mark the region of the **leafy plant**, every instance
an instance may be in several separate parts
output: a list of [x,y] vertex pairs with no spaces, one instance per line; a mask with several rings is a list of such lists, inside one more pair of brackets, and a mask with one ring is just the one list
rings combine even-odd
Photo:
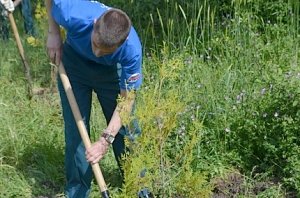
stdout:
[[299,182],[288,179],[294,177],[294,173],[299,171],[298,160],[294,161],[298,155],[300,150],[299,133],[299,126],[300,122],[299,117],[300,109],[299,96],[300,92],[297,74],[291,72],[291,76],[285,77],[280,81],[273,84],[268,88],[264,89],[260,92],[256,92],[249,96],[237,106],[236,112],[231,115],[230,131],[227,136],[228,144],[228,148],[234,150],[241,156],[243,164],[248,171],[255,167],[255,172],[267,171],[275,177],[284,178],[290,180],[289,184],[295,189],[299,190]]
[[[180,101],[178,91],[178,87],[174,86],[183,68],[183,62],[177,58],[165,59],[166,54],[164,49],[162,59],[153,57],[151,63],[157,67],[157,80],[154,80],[153,86],[149,87],[144,91],[139,92],[136,115],[142,127],[142,135],[138,137],[136,142],[126,142],[132,152],[125,157],[124,172],[125,170],[125,180],[123,188],[123,193],[125,197],[133,197],[138,192],[144,188],[149,188],[151,192],[155,195],[172,197],[176,195],[185,197],[189,197],[199,195],[203,197],[208,197],[211,189],[205,173],[195,170],[192,165],[194,161],[194,149],[200,136],[201,125],[196,122],[191,122],[185,137],[180,138],[176,131],[179,113],[183,111],[183,105]],[[162,91],[166,89],[167,87],[168,91]]]

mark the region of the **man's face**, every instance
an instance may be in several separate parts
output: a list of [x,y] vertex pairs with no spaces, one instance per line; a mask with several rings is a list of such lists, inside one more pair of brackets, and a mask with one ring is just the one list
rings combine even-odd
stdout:
[[104,47],[99,45],[97,45],[96,40],[96,34],[93,29],[93,31],[91,35],[91,42],[92,50],[95,56],[98,57],[110,54],[114,52],[117,48],[118,47],[108,48]]

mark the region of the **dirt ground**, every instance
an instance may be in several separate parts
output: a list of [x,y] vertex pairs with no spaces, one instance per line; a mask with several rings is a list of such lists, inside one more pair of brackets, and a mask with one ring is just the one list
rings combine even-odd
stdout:
[[[278,179],[274,179],[269,181],[259,182],[250,185],[250,184],[246,185],[246,179],[243,175],[238,172],[231,172],[224,178],[220,178],[215,180],[214,184],[215,186],[213,192],[212,198],[234,198],[242,196],[251,197],[255,197],[260,193],[272,187],[275,187],[279,185],[279,183]],[[284,195],[284,197],[289,198],[297,198],[296,192],[289,192]]]

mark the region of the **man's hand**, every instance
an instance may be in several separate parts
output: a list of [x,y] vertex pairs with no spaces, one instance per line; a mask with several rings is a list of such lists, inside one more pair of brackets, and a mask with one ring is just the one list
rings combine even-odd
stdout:
[[12,12],[14,11],[14,4],[12,0],[0,0],[1,3],[7,11]]
[[59,31],[55,32],[48,32],[47,45],[48,55],[50,59],[51,62],[57,65],[59,65],[61,60],[62,50],[62,41],[61,36]]
[[110,144],[106,141],[104,137],[102,137],[98,140],[100,141],[95,142],[91,147],[86,150],[86,158],[89,163],[94,164],[99,162],[104,156],[107,152],[109,148]]

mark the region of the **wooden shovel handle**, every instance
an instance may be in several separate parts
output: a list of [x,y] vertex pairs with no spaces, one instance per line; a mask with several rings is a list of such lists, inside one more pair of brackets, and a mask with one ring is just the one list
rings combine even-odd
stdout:
[[29,98],[31,98],[33,94],[32,91],[32,80],[30,72],[30,67],[25,57],[24,49],[20,38],[16,24],[12,13],[10,12],[8,12],[8,16],[15,38],[19,52],[20,55],[23,63],[24,68],[25,76],[28,82],[28,92]]
[[[89,138],[88,133],[83,120],[77,103],[69,80],[66,73],[65,69],[62,63],[60,63],[58,70],[59,71],[59,75],[61,79],[64,89],[67,95],[68,100],[76,122],[78,128],[85,147],[86,148],[90,148],[91,146],[91,142]],[[98,163],[94,164],[91,164],[96,180],[101,191],[102,195],[103,198],[109,198],[107,186],[106,186],[102,172]]]
[[17,45],[17,46],[19,50],[20,55],[23,60],[23,58],[25,59],[24,51],[20,38],[16,24],[12,13],[10,12],[8,12],[8,17],[13,31]]

